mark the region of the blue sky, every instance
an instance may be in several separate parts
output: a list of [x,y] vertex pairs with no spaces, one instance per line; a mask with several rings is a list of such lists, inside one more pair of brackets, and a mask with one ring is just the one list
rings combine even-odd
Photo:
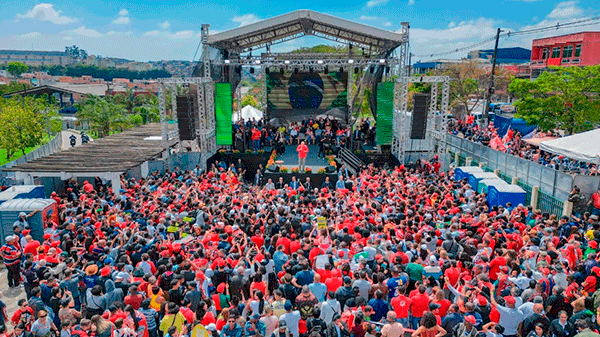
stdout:
[[[174,59],[191,61],[199,41],[201,24],[208,23],[212,32],[224,31],[297,9],[310,9],[384,29],[398,30],[402,21],[410,21],[411,29],[410,33],[411,51],[416,55],[436,53],[462,47],[492,37],[498,27],[515,30],[552,25],[598,15],[597,0],[573,0],[565,1],[537,0],[459,1],[425,0],[344,0],[314,1],[230,0],[180,1],[137,0],[133,1],[59,0],[47,2],[3,0],[0,15],[0,49],[64,50],[64,46],[76,44],[91,54],[132,59],[140,61]],[[533,38],[586,30],[600,30],[600,23],[591,26],[502,40],[500,47],[520,46],[529,48]],[[332,44],[314,37],[295,40],[280,45],[272,51],[286,51],[299,47],[319,43]],[[466,52],[444,56],[444,58],[458,58],[466,56]],[[413,57],[413,62],[430,57]],[[492,42],[480,48],[493,48]]]

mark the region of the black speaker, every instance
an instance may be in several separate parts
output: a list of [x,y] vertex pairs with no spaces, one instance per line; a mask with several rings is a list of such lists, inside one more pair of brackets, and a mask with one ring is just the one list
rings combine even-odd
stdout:
[[250,73],[253,74],[254,74],[255,70],[254,67],[251,67],[250,69]]
[[280,171],[280,167],[276,165],[270,165],[266,167],[267,171],[272,172],[278,172]]
[[196,112],[194,98],[195,95],[177,95],[176,98],[177,113],[179,136],[180,134],[180,140],[194,140],[196,135],[195,134],[195,126],[196,122],[195,120]]
[[326,174],[327,173],[335,173],[336,171],[336,167],[332,165],[329,165],[325,167]]
[[411,130],[410,139],[418,139],[422,140],[425,139],[427,127],[428,107],[429,98],[429,94],[414,93],[413,98],[413,109],[411,125]]
[[328,66],[325,66],[324,70],[324,74],[328,74],[329,72]]

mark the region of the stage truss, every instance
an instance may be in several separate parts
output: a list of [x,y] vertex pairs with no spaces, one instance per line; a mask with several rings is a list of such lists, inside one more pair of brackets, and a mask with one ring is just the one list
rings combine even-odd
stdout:
[[425,140],[426,147],[424,151],[419,150],[417,157],[428,160],[432,158],[434,154],[445,154],[447,145],[447,121],[449,101],[450,79],[448,76],[433,76],[413,77],[403,76],[396,79],[394,90],[393,135],[391,153],[396,156],[400,163],[405,164],[407,153],[413,153],[413,142],[410,142],[410,135],[412,114],[408,111],[409,87],[409,83],[427,83],[431,84],[431,90],[428,110],[427,125]]
[[190,92],[189,94],[196,95],[198,104],[198,115],[196,118],[198,124],[195,131],[198,150],[201,154],[202,158],[202,165],[205,169],[207,159],[216,152],[216,128],[214,98],[214,83],[212,79],[208,77],[195,77],[190,78],[171,78],[159,80],[159,92],[158,96],[162,136],[162,143],[165,150],[165,155],[170,154],[169,142],[167,141],[173,138],[178,145],[180,153],[182,150],[182,143],[179,137],[178,129],[171,132],[168,131],[166,100],[167,89],[171,94],[172,115],[177,119],[177,106],[175,97],[179,88],[191,85],[196,85],[196,92]]

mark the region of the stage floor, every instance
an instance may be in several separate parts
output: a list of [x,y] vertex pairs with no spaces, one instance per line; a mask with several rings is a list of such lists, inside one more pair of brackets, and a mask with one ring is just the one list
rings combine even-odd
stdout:
[[[309,151],[306,160],[306,166],[312,169],[315,174],[318,169],[328,166],[328,163],[325,158],[319,158],[317,157],[319,150],[318,145],[308,145]],[[282,165],[290,170],[293,168],[298,167],[298,155],[296,151],[297,145],[287,145],[286,150],[284,154],[276,158],[276,161],[280,160],[284,161]]]

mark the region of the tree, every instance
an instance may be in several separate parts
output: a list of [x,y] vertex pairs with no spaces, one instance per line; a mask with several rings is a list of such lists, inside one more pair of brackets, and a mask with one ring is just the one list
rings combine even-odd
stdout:
[[143,124],[160,121],[160,115],[158,105],[158,100],[157,96],[153,95],[139,95],[134,98],[135,106],[133,110],[135,114],[141,116],[141,123]]
[[0,99],[0,122],[2,126],[0,129],[0,148],[6,149],[7,160],[14,154],[20,151],[25,155],[26,149],[30,147],[34,147],[38,145],[42,142],[44,135],[44,117],[38,112],[46,106],[38,99],[30,97],[22,97],[18,96],[10,99]]
[[589,130],[597,126],[600,121],[600,111],[598,110],[600,86],[600,66],[590,66],[586,67],[551,67],[551,71],[544,71],[534,82],[527,79],[514,79],[509,86],[509,91],[519,98],[514,104],[517,108],[517,116],[525,119],[528,123],[537,125],[543,130],[563,129],[570,134]]
[[8,64],[7,70],[11,75],[15,77],[19,76],[23,73],[27,72],[28,70],[28,66],[20,62],[12,62]]
[[88,54],[86,50],[82,49],[75,45],[71,46],[69,46],[65,47],[65,52],[70,55],[73,59],[77,60],[82,59],[86,59]]
[[23,90],[28,89],[32,87],[32,85],[28,84],[21,83],[15,82],[10,82],[9,84],[5,85],[4,84],[0,85],[0,96],[5,94]]
[[114,131],[121,131],[131,126],[131,118],[126,114],[126,110],[122,105],[115,102],[111,97],[101,98],[93,96],[89,96],[85,102],[79,107],[78,118],[89,123],[92,129],[97,133],[98,137],[104,137],[109,135]]
[[[449,76],[451,81],[450,86],[450,98],[452,107],[456,107],[470,113],[483,97],[484,88],[486,84],[481,82],[486,72],[473,61],[468,61],[450,65],[438,71],[438,74]],[[474,98],[473,102],[469,101]]]
[[256,97],[246,94],[248,95],[243,96],[241,103],[242,107],[248,106],[249,105],[256,108],[259,108],[259,103]]

